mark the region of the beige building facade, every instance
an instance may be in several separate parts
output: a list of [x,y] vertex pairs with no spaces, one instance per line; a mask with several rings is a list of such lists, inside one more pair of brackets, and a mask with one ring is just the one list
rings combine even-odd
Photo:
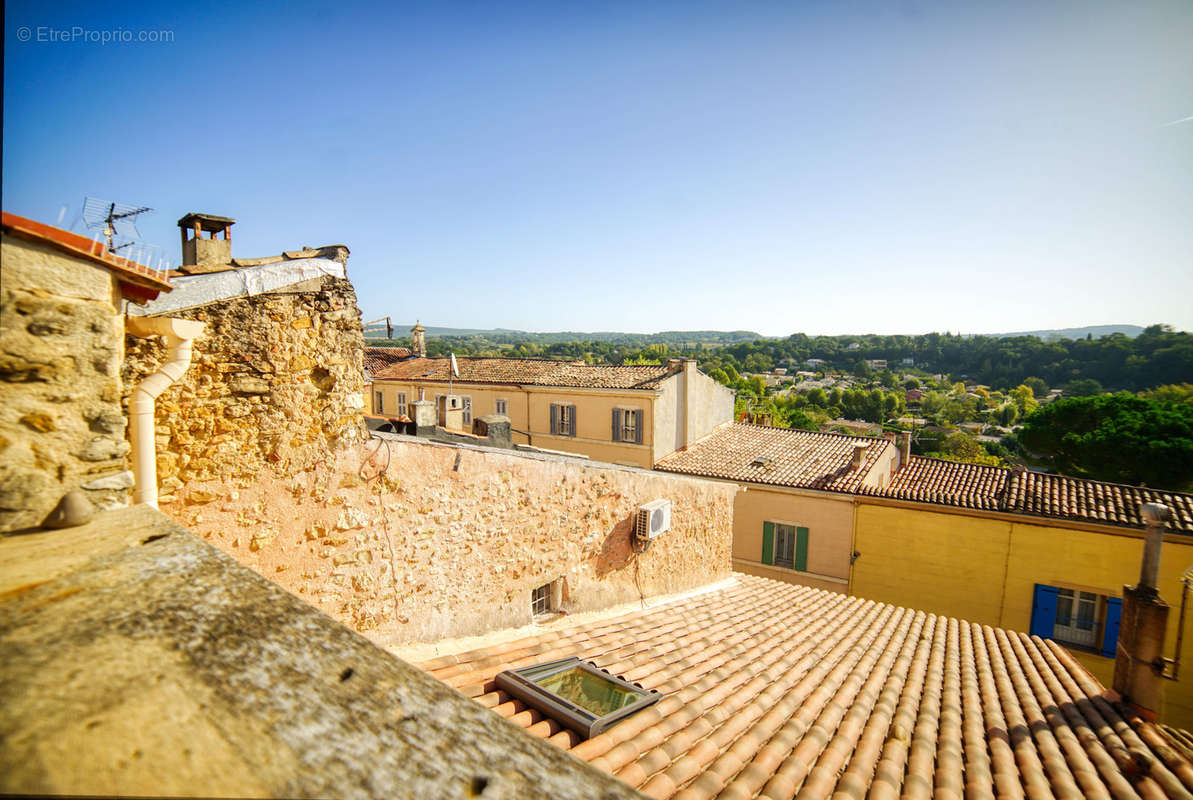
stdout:
[[[592,366],[568,362],[508,359],[458,359],[459,377],[451,376],[449,360],[411,357],[370,370],[369,398],[372,415],[389,418],[413,418],[411,405],[421,398],[439,405],[444,397],[455,395],[463,409],[462,426],[470,431],[473,419],[488,414],[502,414],[511,420],[513,441],[517,444],[578,454],[602,462],[650,468],[661,458],[710,433],[713,429],[731,421],[734,393],[697,370],[694,359],[655,366]],[[376,354],[365,362],[377,364]],[[447,423],[442,413],[438,423]]]

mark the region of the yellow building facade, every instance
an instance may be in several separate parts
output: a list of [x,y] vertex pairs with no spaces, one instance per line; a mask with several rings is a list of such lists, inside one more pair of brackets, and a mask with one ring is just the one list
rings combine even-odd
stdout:
[[[1113,682],[1114,658],[1104,655],[1107,622],[1113,622],[1113,604],[1121,599],[1123,586],[1137,583],[1143,551],[1143,532],[1111,526],[1053,520],[1033,520],[1017,515],[943,508],[861,496],[856,499],[853,549],[858,553],[850,578],[849,593],[869,599],[902,604],[934,613],[1020,631],[1039,631],[1041,622],[1036,601],[1037,587],[1052,587],[1088,608],[1085,632],[1073,612],[1071,626],[1058,625],[1053,636],[1107,687]],[[1168,534],[1162,548],[1159,588],[1161,597],[1171,605],[1164,656],[1175,659],[1182,591],[1181,574],[1193,564],[1193,538],[1185,534]],[[1162,722],[1184,728],[1193,727],[1193,678],[1183,666],[1180,681],[1166,682],[1163,706],[1157,710]],[[1189,641],[1193,619],[1185,624],[1185,641]]]

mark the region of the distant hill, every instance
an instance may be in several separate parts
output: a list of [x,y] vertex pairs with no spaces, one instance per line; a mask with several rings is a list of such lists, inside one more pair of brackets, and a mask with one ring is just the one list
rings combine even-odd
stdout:
[[[751,331],[668,331],[646,334],[606,331],[592,332],[563,331],[555,332],[532,332],[509,329],[475,329],[425,326],[427,338],[458,337],[479,337],[497,344],[508,343],[512,344],[529,343],[544,345],[574,342],[605,342],[643,346],[651,344],[685,345],[703,344],[708,345],[726,345],[763,339],[762,335]],[[412,325],[394,324],[394,334],[400,338],[406,338]],[[370,330],[367,338],[372,338],[376,331]]]
[[974,334],[969,336],[979,335],[994,338],[1006,338],[1028,336],[1032,336],[1045,340],[1068,339],[1082,339],[1090,335],[1095,339],[1120,332],[1130,338],[1135,338],[1143,332],[1144,326],[1122,324],[1124,325],[1099,325],[1075,328],[1053,329],[1004,333]]

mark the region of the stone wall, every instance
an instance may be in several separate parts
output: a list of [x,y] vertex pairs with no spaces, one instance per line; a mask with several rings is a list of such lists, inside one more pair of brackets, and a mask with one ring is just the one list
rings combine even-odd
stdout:
[[[363,439],[363,337],[354,288],[347,279],[324,277],[305,281],[279,292],[230,299],[187,310],[169,312],[169,316],[204,321],[208,328],[195,342],[192,364],[183,378],[160,395],[156,408],[158,477],[163,508],[167,508],[179,488],[196,480],[253,481],[269,473],[290,476],[331,458],[335,450]],[[123,371],[125,399],[138,382],[164,362],[165,349],[161,340],[129,337]]]
[[66,491],[88,485],[87,495],[99,506],[113,506],[126,502],[128,481],[123,460],[129,446],[124,438],[125,419],[120,406],[120,364],[123,347],[123,323],[116,310],[119,289],[111,273],[102,267],[42,245],[4,234],[0,251],[0,270],[4,276],[0,290],[0,532],[39,525]]
[[[386,441],[376,439],[283,483],[243,482],[233,491],[214,483],[189,484],[167,512],[226,552],[344,623],[387,646],[481,633],[531,623],[530,596],[534,588],[561,578],[565,581],[563,611],[583,612],[708,584],[730,574],[733,485],[559,457],[477,449],[399,437]],[[673,502],[672,528],[641,554],[632,547],[632,517],[640,504],[662,497]]]

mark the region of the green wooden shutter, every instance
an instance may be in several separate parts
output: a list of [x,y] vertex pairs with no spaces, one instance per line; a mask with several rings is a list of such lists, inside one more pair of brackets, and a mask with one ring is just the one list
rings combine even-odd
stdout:
[[615,408],[612,411],[612,442],[621,442],[621,418],[622,410]]
[[762,564],[773,565],[774,561],[773,557],[774,541],[774,522],[764,522],[763,527],[762,558]]
[[797,527],[796,532],[796,540],[794,564],[794,569],[801,571],[807,571],[807,553],[808,547],[809,529],[805,527]]

